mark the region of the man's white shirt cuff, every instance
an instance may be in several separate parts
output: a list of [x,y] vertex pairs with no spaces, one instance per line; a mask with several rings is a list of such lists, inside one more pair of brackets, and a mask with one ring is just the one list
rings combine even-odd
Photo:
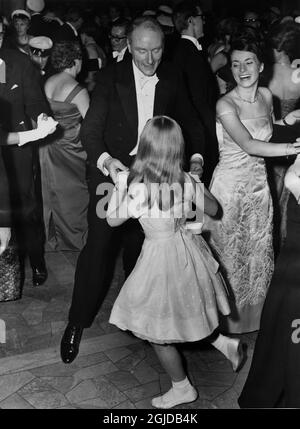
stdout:
[[106,176],[110,175],[109,174],[108,170],[104,167],[104,164],[107,159],[111,158],[111,156],[106,152],[105,152],[101,154],[97,161],[97,168]]

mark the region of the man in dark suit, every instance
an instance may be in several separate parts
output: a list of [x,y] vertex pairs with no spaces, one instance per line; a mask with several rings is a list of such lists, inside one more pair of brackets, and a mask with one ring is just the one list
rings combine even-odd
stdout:
[[53,27],[52,23],[45,21],[43,17],[42,12],[45,8],[45,4],[44,0],[26,0],[26,10],[30,13],[31,17],[30,26],[27,33],[33,36],[46,36],[51,38],[53,33]]
[[[47,277],[47,273],[44,258],[44,229],[40,210],[37,202],[35,177],[37,170],[37,149],[35,145],[28,144],[22,147],[3,147],[3,157],[7,171],[11,194],[12,221],[16,229],[18,243],[26,254],[28,252],[33,272],[33,285],[43,284]],[[49,108],[39,83],[39,73],[27,56],[16,50],[0,49],[1,72],[0,85],[0,127],[5,132],[18,132],[32,129],[31,120],[37,121],[37,117],[42,113],[49,114]],[[0,21],[0,34],[4,25]]]
[[79,35],[79,31],[83,23],[83,18],[82,18],[80,10],[76,8],[71,8],[68,12],[65,18],[67,20],[59,28],[57,32],[54,36],[54,43],[62,40],[73,41],[81,43],[80,37]]
[[181,34],[181,38],[177,43],[173,60],[176,67],[182,72],[188,91],[192,103],[204,125],[205,130],[206,144],[208,148],[203,177],[204,183],[209,184],[214,169],[218,160],[218,147],[216,135],[216,118],[215,109],[218,93],[216,80],[208,62],[198,41],[204,34],[204,15],[199,5],[185,1],[177,5],[174,14],[174,20],[177,31]]
[[128,50],[127,43],[127,35],[129,23],[125,18],[121,19],[119,18],[112,23],[111,30],[109,36],[111,42],[112,54],[112,61],[117,62],[121,61],[129,55],[130,55]]
[[11,234],[10,226],[11,224],[10,214],[9,191],[5,168],[3,162],[1,150],[0,151],[0,255],[2,254],[8,245]]
[[[106,221],[104,213],[98,217],[96,211],[101,201],[98,185],[111,181],[116,182],[118,171],[123,170],[130,166],[137,149],[138,138],[146,122],[155,115],[169,115],[181,124],[186,139],[188,156],[193,155],[190,169],[202,175],[202,156],[204,156],[204,136],[202,126],[188,98],[180,74],[177,74],[172,65],[161,62],[164,36],[161,27],[155,19],[141,16],[134,21],[128,35],[128,49],[133,56],[101,71],[99,81],[94,91],[90,107],[82,126],[81,135],[83,145],[88,155],[88,159],[91,169],[89,184],[90,188],[90,201],[88,217],[89,231],[87,242],[78,259],[72,303],[69,316],[69,322],[61,342],[61,358],[66,363],[71,363],[77,356],[82,330],[91,325],[104,299],[109,285],[106,281],[106,274],[113,231]],[[135,264],[144,238],[137,221],[128,222],[124,229],[124,262],[125,276],[129,275]]]

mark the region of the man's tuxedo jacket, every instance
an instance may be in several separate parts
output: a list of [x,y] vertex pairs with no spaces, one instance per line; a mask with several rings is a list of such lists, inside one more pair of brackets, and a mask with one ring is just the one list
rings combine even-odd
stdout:
[[5,227],[10,226],[10,211],[9,192],[8,183],[6,175],[6,171],[3,162],[1,148],[0,151],[0,227]]
[[[218,94],[217,82],[208,62],[202,51],[198,50],[191,40],[181,38],[177,45],[173,59],[174,64],[177,69],[181,71],[192,103],[205,127],[207,158],[207,162],[206,167],[213,169],[217,163],[218,155],[218,149],[216,135],[216,115],[215,110]],[[204,171],[206,170],[204,166]]]
[[[82,143],[88,155],[88,159],[91,165],[95,167],[99,157],[103,152],[107,152],[113,157],[118,159],[128,167],[134,159],[129,154],[136,145],[138,136],[138,114],[135,84],[132,61],[131,57],[112,65],[100,71],[98,82],[93,93],[90,106],[81,128]],[[187,156],[198,153],[205,157],[204,136],[203,127],[189,100],[180,74],[178,74],[172,65],[162,62],[157,71],[158,82],[155,89],[154,110],[154,115],[167,115],[176,120],[182,127],[186,142]]]
[[16,132],[31,129],[30,118],[36,120],[38,115],[43,112],[49,114],[49,107],[40,85],[40,76],[38,70],[32,63],[28,56],[16,50],[0,49],[0,56],[4,61],[6,65],[6,83],[0,83],[0,127],[5,131],[9,132],[14,131]]

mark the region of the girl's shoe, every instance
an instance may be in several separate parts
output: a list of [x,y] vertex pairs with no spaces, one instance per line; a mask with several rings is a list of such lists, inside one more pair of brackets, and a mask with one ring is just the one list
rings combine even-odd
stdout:
[[230,338],[229,340],[228,338],[227,348],[227,352],[226,356],[230,361],[231,362],[233,371],[236,372],[240,370],[244,361],[244,357],[243,346],[240,340],[238,339]]
[[166,409],[171,408],[177,405],[193,402],[197,399],[198,395],[197,390],[191,385],[187,387],[189,388],[177,389],[172,388],[167,392],[163,395],[153,398],[151,402],[153,407],[157,408]]

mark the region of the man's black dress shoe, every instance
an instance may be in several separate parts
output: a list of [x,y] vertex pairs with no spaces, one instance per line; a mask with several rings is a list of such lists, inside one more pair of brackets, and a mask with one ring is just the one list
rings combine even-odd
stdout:
[[45,264],[42,264],[38,266],[32,266],[32,274],[33,272],[32,281],[34,286],[39,286],[45,283],[46,279],[47,281],[48,273]]
[[65,331],[61,341],[61,348],[60,350],[61,354],[61,358],[64,363],[71,363],[76,357],[78,353],[82,334],[84,329],[81,327],[68,324]]

